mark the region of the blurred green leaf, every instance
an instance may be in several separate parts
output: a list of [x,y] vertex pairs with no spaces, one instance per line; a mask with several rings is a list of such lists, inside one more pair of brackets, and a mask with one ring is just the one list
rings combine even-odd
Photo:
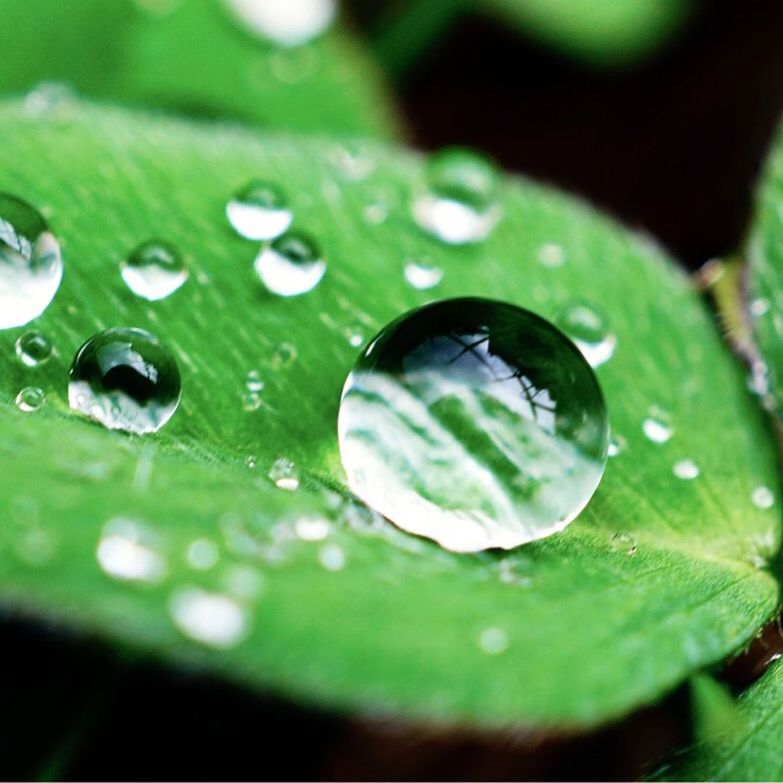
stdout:
[[394,137],[400,129],[376,66],[339,23],[319,39],[295,48],[279,47],[251,35],[233,18],[222,0],[0,0],[0,50],[4,54],[0,75],[0,93],[24,92],[40,82],[60,81],[85,94],[210,117],[222,117],[295,130],[320,130]]
[[[581,726],[595,724],[656,699],[694,671],[723,658],[751,637],[777,606],[779,586],[763,565],[779,545],[779,505],[761,510],[750,499],[757,486],[776,488],[775,452],[765,421],[696,292],[659,249],[573,199],[522,179],[507,179],[502,190],[503,219],[488,240],[468,248],[452,249],[419,232],[410,219],[410,198],[424,185],[421,161],[410,153],[368,141],[344,147],[331,140],[258,134],[224,125],[200,125],[72,103],[44,117],[15,102],[0,110],[1,187],[44,209],[65,250],[66,272],[59,295],[35,326],[53,341],[60,355],[34,370],[17,361],[13,344],[24,329],[0,333],[0,460],[0,595],[8,606],[73,625],[176,661],[196,662],[247,684],[338,707],[478,725]],[[502,298],[551,318],[574,298],[603,311],[618,342],[613,358],[598,369],[621,454],[611,460],[594,500],[564,534],[509,552],[459,556],[402,533],[345,499],[335,431],[339,391],[363,340],[402,312],[431,299],[468,295]],[[184,402],[161,433],[140,439],[109,432],[70,413],[66,399],[67,367],[77,346],[101,328],[132,325],[152,330],[175,349],[183,376]],[[235,236],[225,221],[224,204],[237,187],[257,175],[278,183],[290,194],[296,223],[320,242],[330,268],[316,290],[290,301],[262,291],[251,266],[258,247]],[[118,516],[143,522],[151,530],[168,575],[156,584],[133,588],[102,573],[94,555],[104,524]],[[170,298],[151,305],[133,297],[119,276],[118,263],[134,246],[153,235],[171,241],[190,257],[191,280]],[[245,629],[218,651],[190,639],[175,626],[177,602],[195,588],[222,596],[225,603],[210,606],[209,628]],[[445,270],[442,283],[427,293],[406,284],[402,268],[410,260],[427,260]],[[300,469],[304,487],[287,493],[265,478],[270,465],[282,456]],[[653,406],[669,413],[674,433],[667,443],[653,443],[641,430]],[[12,404],[19,389],[33,383],[47,390],[48,402],[36,413],[22,414]],[[216,566],[202,571],[187,562],[186,549],[204,538],[220,553]],[[296,520],[315,515],[329,521],[329,537],[316,543],[296,537]],[[257,370],[265,384],[260,409],[246,413],[241,400],[248,371]],[[701,472],[690,482],[674,476],[673,465],[689,458]],[[486,653],[479,642],[487,630],[508,643]]]

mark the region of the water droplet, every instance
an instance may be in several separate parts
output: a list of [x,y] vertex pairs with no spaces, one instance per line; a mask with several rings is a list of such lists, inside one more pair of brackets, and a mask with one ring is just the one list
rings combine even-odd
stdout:
[[89,340],[79,349],[71,365],[68,391],[70,407],[111,429],[141,434],[157,431],[167,423],[178,407],[181,387],[180,375],[172,353],[153,335],[140,329],[128,328],[114,328],[100,333]]
[[245,186],[233,196],[226,206],[226,214],[231,225],[240,236],[253,240],[272,240],[284,233],[289,227],[293,219],[293,213],[282,190],[276,185],[256,179]]
[[0,192],[0,330],[23,326],[41,315],[52,301],[60,285],[63,273],[63,264],[59,243],[48,227],[42,215],[28,203],[9,194]]
[[697,478],[700,474],[700,470],[696,463],[689,459],[684,459],[677,462],[673,465],[673,474],[678,478],[684,480],[691,480]]
[[294,529],[298,538],[304,541],[322,541],[329,535],[330,526],[327,520],[320,517],[301,517],[295,522]]
[[610,543],[612,548],[616,551],[630,555],[634,555],[637,550],[637,544],[635,538],[630,534],[626,532],[620,532],[612,535]]
[[46,395],[42,388],[36,387],[24,387],[18,394],[15,400],[16,406],[23,412],[27,413],[36,411],[43,406],[46,400]]
[[174,592],[169,605],[172,618],[179,629],[187,636],[193,640],[215,648],[226,649],[234,646],[244,638],[248,629],[248,619],[242,607],[231,596],[205,591],[197,587],[187,587]]
[[546,243],[539,248],[537,256],[538,262],[542,265],[551,268],[556,268],[562,266],[565,262],[565,254],[563,248],[559,245],[552,243]]
[[258,463],[258,458],[254,455],[250,455],[245,459],[245,464],[248,469],[253,470],[257,467]]
[[186,559],[189,565],[196,570],[205,571],[211,569],[217,564],[219,557],[219,551],[217,545],[209,539],[201,538],[193,541],[188,545],[186,553]]
[[375,167],[375,162],[361,143],[357,141],[349,141],[335,146],[329,152],[329,159],[342,177],[347,180],[358,181],[365,180]]
[[32,331],[24,334],[18,338],[15,344],[15,349],[17,357],[28,367],[37,367],[47,362],[51,357],[54,351],[52,344],[45,336],[38,332]]
[[769,311],[770,305],[769,299],[761,298],[756,298],[751,301],[749,307],[750,313],[755,317],[762,317]]
[[764,510],[771,508],[774,504],[775,500],[772,492],[767,486],[759,486],[753,490],[751,497],[752,503],[758,508]]
[[279,458],[272,465],[268,473],[268,477],[278,488],[290,491],[296,491],[299,487],[300,481],[296,467],[293,462],[284,458]]
[[409,285],[418,290],[428,290],[438,285],[442,280],[444,275],[443,270],[436,266],[423,262],[419,262],[411,261],[405,265],[404,272],[405,278]]
[[116,518],[109,521],[103,528],[96,552],[96,556],[101,569],[109,576],[120,581],[154,583],[161,581],[166,574],[166,565],[162,555],[155,549],[156,536],[154,532],[138,522],[124,518]]
[[62,82],[52,81],[44,81],[35,86],[26,96],[24,102],[24,109],[29,116],[39,119],[44,118],[51,120],[66,120],[70,117],[76,104],[77,94],[72,86]]
[[245,385],[249,392],[258,392],[262,391],[264,387],[264,383],[261,378],[259,372],[254,369],[247,373]]
[[626,449],[627,443],[623,437],[617,434],[613,434],[610,440],[608,448],[608,456],[612,458],[616,457]]
[[363,214],[366,221],[374,225],[380,225],[388,218],[388,209],[387,205],[381,202],[374,202],[364,207]]
[[296,360],[298,353],[296,348],[292,343],[284,342],[278,346],[273,355],[271,362],[273,369],[280,369],[289,366]]
[[598,485],[605,467],[608,438],[607,412],[594,374],[578,350],[555,327],[532,313],[508,304],[479,299],[458,299],[438,302],[408,313],[382,330],[361,354],[344,387],[338,421],[340,450],[350,487],[358,497],[404,530],[434,539],[447,549],[467,552],[496,547],[508,549],[562,530],[581,511]]
[[421,228],[447,244],[460,245],[478,242],[486,238],[500,218],[498,195],[499,176],[493,163],[486,158],[470,150],[458,148],[447,148],[433,155],[428,162],[426,172],[427,190],[415,199],[413,205],[414,218]]
[[660,444],[667,442],[672,436],[674,431],[668,414],[656,407],[652,407],[649,412],[649,416],[642,422],[642,430],[644,434],[650,441]]
[[318,557],[319,561],[323,568],[330,571],[340,571],[346,566],[346,557],[344,551],[338,546],[334,544],[329,544],[322,547],[319,552]]
[[508,637],[506,631],[498,627],[490,627],[481,631],[478,638],[478,643],[481,650],[486,653],[491,655],[495,655],[503,653],[508,649],[509,643]]
[[150,240],[138,246],[120,266],[121,275],[128,288],[136,295],[149,301],[158,301],[166,298],[179,289],[187,280],[189,275],[182,255],[174,246],[167,242],[159,240]]
[[591,366],[595,368],[603,364],[611,358],[616,346],[616,336],[610,332],[605,317],[594,308],[584,303],[570,303],[560,311],[555,320],[556,324],[573,340]]
[[247,412],[253,412],[259,409],[262,404],[262,399],[259,393],[255,391],[245,391],[242,396],[242,408]]
[[224,0],[228,8],[250,34],[269,41],[280,46],[297,46],[305,43],[324,33],[332,25],[337,13],[337,0],[257,0]]
[[312,239],[303,234],[291,232],[277,239],[268,246],[262,249],[255,261],[254,268],[259,278],[270,292],[285,297],[297,296],[313,290],[322,279],[326,271],[326,262],[321,258],[320,251]]

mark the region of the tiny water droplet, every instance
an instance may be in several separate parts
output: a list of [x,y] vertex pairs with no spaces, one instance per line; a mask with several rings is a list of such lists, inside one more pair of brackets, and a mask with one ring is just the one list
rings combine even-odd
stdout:
[[618,434],[613,434],[611,437],[608,448],[608,456],[612,458],[616,457],[626,449],[627,445],[625,438]]
[[375,162],[359,141],[348,141],[333,147],[328,153],[329,159],[340,175],[346,180],[359,181],[366,179],[375,167]]
[[529,312],[505,303],[479,299],[444,300],[408,313],[382,330],[360,355],[344,386],[338,422],[340,452],[351,490],[367,504],[406,531],[433,538],[445,548],[462,553],[497,547],[508,549],[562,530],[584,507],[600,482],[606,463],[608,423],[604,401],[594,374],[576,347],[549,323]]
[[283,458],[279,458],[273,464],[269,470],[268,477],[278,488],[290,491],[296,491],[299,487],[300,481],[296,467],[290,460]]
[[295,523],[294,529],[298,538],[304,541],[322,541],[329,535],[330,525],[326,520],[320,517],[308,517],[300,517]]
[[318,557],[319,561],[323,568],[330,571],[340,571],[346,566],[346,557],[342,548],[335,544],[329,544],[322,547],[319,552]]
[[242,237],[253,240],[271,240],[277,238],[288,229],[293,219],[293,215],[285,195],[279,187],[271,183],[260,180],[254,180],[236,193],[227,204],[226,213],[229,221],[236,232]]
[[675,463],[672,469],[675,476],[680,479],[685,480],[691,480],[697,478],[700,474],[700,469],[692,459],[684,459]]
[[278,346],[273,355],[271,362],[273,369],[280,369],[291,365],[296,359],[298,355],[296,347],[292,344],[288,342],[283,342]]
[[592,368],[596,368],[608,361],[613,355],[616,345],[616,336],[610,332],[605,316],[593,307],[584,303],[574,302],[565,306],[556,317],[555,322],[574,342],[580,350]]
[[156,583],[162,580],[166,573],[165,560],[156,548],[157,537],[153,531],[135,520],[124,518],[114,518],[104,525],[96,551],[96,557],[101,568],[108,576],[121,581],[151,583]]
[[248,469],[253,470],[257,467],[258,463],[258,458],[254,455],[250,455],[245,459],[245,464]]
[[774,505],[775,499],[771,490],[765,486],[759,486],[753,490],[751,497],[752,502],[758,509],[766,510],[770,508]]
[[749,308],[751,314],[755,317],[762,317],[769,311],[770,305],[769,299],[761,298],[751,300]]
[[242,406],[244,411],[249,412],[253,412],[259,409],[262,405],[262,400],[261,396],[258,392],[246,390],[242,396]]
[[52,344],[44,335],[39,332],[32,331],[25,333],[18,338],[15,344],[15,349],[17,357],[28,367],[36,367],[44,364],[52,357],[54,350]]
[[562,266],[565,262],[565,253],[563,249],[560,245],[552,243],[546,243],[539,248],[537,256],[538,262],[542,265],[551,268],[556,268]]
[[321,257],[320,250],[312,239],[303,234],[292,232],[282,236],[261,250],[254,263],[255,270],[260,280],[269,291],[280,296],[289,297],[301,295],[314,289],[322,279],[326,271],[326,263]]
[[141,329],[128,328],[107,329],[87,341],[78,351],[71,366],[68,393],[71,408],[111,429],[140,434],[155,432],[165,425],[174,414],[179,404],[181,387],[180,375],[174,356],[155,336]]
[[120,267],[121,275],[128,288],[136,295],[149,301],[158,301],[166,298],[183,286],[189,275],[182,255],[176,247],[169,243],[161,240],[151,240],[141,244],[132,251],[126,260],[122,261]]
[[478,643],[481,650],[486,653],[492,655],[500,654],[506,651],[509,646],[508,635],[504,629],[497,627],[490,627],[481,631],[478,638]]
[[24,387],[18,394],[15,400],[16,406],[23,412],[28,413],[36,411],[43,406],[46,400],[46,395],[42,388],[36,387]]
[[332,25],[337,13],[337,0],[223,0],[238,22],[252,35],[280,46],[299,46],[321,35]]
[[405,278],[409,285],[418,290],[428,290],[436,286],[442,281],[444,274],[443,269],[425,262],[421,262],[411,261],[405,265],[404,272]]
[[634,555],[637,550],[637,544],[635,538],[630,534],[626,532],[620,532],[612,535],[610,543],[612,548],[616,551],[630,555]]
[[204,571],[211,569],[216,565],[219,559],[219,551],[217,545],[212,541],[205,538],[193,540],[188,546],[186,552],[186,559],[188,564],[193,568],[197,570]]
[[650,409],[648,417],[642,422],[642,430],[645,436],[651,441],[655,443],[662,444],[670,440],[674,432],[669,415],[659,408],[655,407]]
[[181,632],[193,640],[214,648],[225,649],[233,647],[243,639],[248,630],[248,619],[245,612],[235,599],[227,595],[209,592],[197,587],[186,587],[178,590],[172,595],[169,606],[172,619]]
[[444,243],[458,245],[480,242],[488,236],[500,218],[500,210],[498,200],[499,176],[496,167],[489,159],[473,151],[460,148],[447,148],[433,155],[428,161],[425,174],[427,189],[415,198],[412,209],[414,218],[421,228]]
[[245,385],[248,391],[253,392],[258,392],[262,391],[264,387],[264,383],[260,376],[259,372],[256,370],[252,370],[247,373]]
[[0,330],[23,326],[41,315],[50,304],[59,288],[63,273],[63,263],[59,243],[48,227],[42,215],[28,203],[9,194],[0,192]]
[[364,207],[363,214],[366,221],[374,225],[380,225],[388,218],[388,208],[383,202],[373,202]]

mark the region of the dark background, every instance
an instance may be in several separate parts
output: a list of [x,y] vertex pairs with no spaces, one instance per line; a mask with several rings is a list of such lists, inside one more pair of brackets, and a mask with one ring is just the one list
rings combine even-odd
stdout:
[[[426,149],[457,143],[475,146],[494,156],[503,166],[573,190],[662,240],[689,269],[737,248],[748,220],[754,182],[783,105],[783,3],[745,1],[702,4],[683,32],[643,62],[610,71],[577,63],[483,16],[460,19],[394,86],[398,90],[413,143]],[[689,742],[689,688],[684,686],[657,705],[594,733],[576,737],[528,735],[482,736],[466,732],[438,732],[424,726],[381,724],[309,710],[260,695],[249,695],[212,679],[169,669],[11,617],[3,619],[2,711],[0,715],[0,773],[4,778],[135,779],[358,779],[628,779],[640,776],[671,748]],[[781,648],[781,634],[775,629],[749,655],[722,674],[737,691],[746,685]],[[384,3],[354,0],[353,15],[366,35],[375,34]],[[573,628],[574,646],[578,649],[580,628]]]

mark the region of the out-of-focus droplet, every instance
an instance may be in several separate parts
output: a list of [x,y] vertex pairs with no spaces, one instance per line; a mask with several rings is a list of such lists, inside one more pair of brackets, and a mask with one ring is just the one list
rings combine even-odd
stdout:
[[605,316],[593,306],[580,302],[572,302],[561,309],[554,322],[574,341],[592,368],[596,368],[606,362],[613,356],[617,342],[616,337],[610,330]]
[[248,618],[246,612],[235,599],[227,595],[209,592],[197,587],[186,587],[178,590],[172,595],[169,605],[171,615],[177,627],[187,636],[193,640],[214,648],[227,649],[235,646],[246,636],[248,629]]
[[166,573],[166,563],[156,544],[157,536],[143,524],[131,519],[123,518],[113,518],[103,527],[96,551],[96,557],[101,568],[107,575],[119,581],[148,583],[156,583],[162,580]]
[[444,274],[442,269],[426,262],[410,261],[405,265],[404,272],[404,276],[409,285],[418,290],[428,290],[435,287],[442,281]]
[[332,24],[337,14],[337,0],[223,0],[235,18],[251,35],[268,41],[279,46],[299,46],[326,32]]

